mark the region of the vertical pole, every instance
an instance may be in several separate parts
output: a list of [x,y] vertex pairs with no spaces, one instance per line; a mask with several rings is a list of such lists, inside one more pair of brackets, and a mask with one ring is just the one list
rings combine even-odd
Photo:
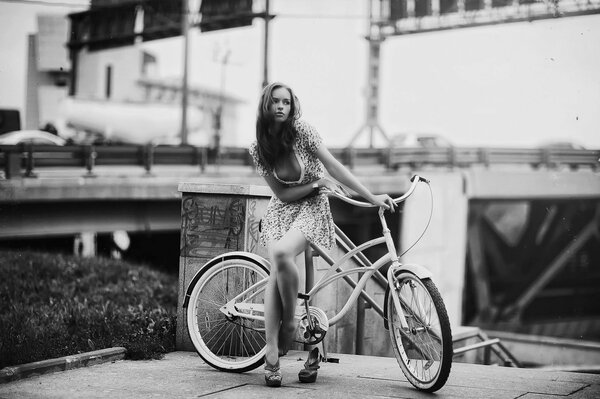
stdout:
[[77,78],[78,58],[78,54],[81,47],[70,47],[69,52],[71,61],[70,70],[69,75],[70,73],[70,78],[68,95],[73,98],[76,94],[77,88]]
[[379,75],[379,42],[377,42],[378,38],[373,37],[374,24],[373,23],[373,0],[369,0],[369,10],[368,35],[367,39],[369,44],[368,67],[368,83],[367,114],[367,123],[369,134],[369,148],[374,148],[374,130],[375,126],[378,122],[378,98],[377,87]]
[[307,293],[313,288],[314,282],[314,271],[313,252],[312,247],[308,246],[304,253],[305,255],[304,262],[305,260],[305,293]]
[[70,82],[69,80],[68,96],[73,97],[76,95],[77,88],[76,84],[77,78],[78,56],[81,46],[77,41],[80,40],[78,30],[80,29],[82,22],[73,16],[69,16],[70,22],[70,32],[69,41],[67,44],[69,52],[69,56],[71,64],[70,67],[69,76]]
[[269,0],[266,0],[265,10],[265,14],[264,21],[265,19],[264,38],[264,48],[263,71],[263,77],[262,88],[266,87],[269,83],[268,74],[268,62],[269,46],[268,48],[269,40],[269,33],[270,11],[270,4]]
[[374,15],[374,0],[369,0],[367,13],[368,17],[366,41],[368,41],[369,50],[368,57],[367,92],[366,101],[366,122],[356,133],[349,142],[348,147],[352,147],[355,141],[366,131],[369,135],[369,147],[374,148],[374,137],[376,132],[379,131],[385,140],[389,142],[387,136],[383,130],[379,125],[378,118],[379,105],[380,53],[381,44],[385,39],[384,33],[381,31],[381,16],[383,12],[382,4],[380,0],[378,14],[380,17],[376,19]]
[[[314,273],[313,252],[312,247],[308,246],[304,252],[305,274],[305,293],[307,293],[313,288],[314,284]],[[304,351],[310,351],[313,347],[312,345],[304,344]]]
[[[359,297],[357,300],[356,333],[355,346],[355,351],[356,355],[363,355],[364,353],[365,319],[365,315],[366,305],[365,300]],[[359,273],[359,279],[362,277],[363,273]]]
[[[357,307],[356,320],[355,343],[355,354],[360,355],[365,354],[365,346],[364,342],[365,334],[365,312],[367,308],[367,304],[363,298],[359,296],[356,303]],[[360,235],[359,242],[365,242],[369,240],[370,234],[370,226],[366,225],[360,231]],[[363,277],[364,273],[358,273],[357,277],[359,281]]]
[[379,90],[380,68],[380,51],[381,43],[384,39],[379,32],[375,38],[371,33],[368,38],[369,46],[368,75],[368,87],[367,110],[367,124],[370,136],[369,143],[370,148],[374,148],[374,137],[376,130],[380,130],[383,136],[387,139],[386,135],[379,127]]
[[184,42],[183,49],[183,76],[182,80],[181,117],[181,144],[186,145],[188,141],[187,122],[188,94],[188,73],[189,39],[189,7],[188,0],[182,0],[182,34]]
[[229,58],[231,51],[227,49],[221,61],[221,72],[220,93],[220,97],[218,106],[215,115],[214,125],[215,129],[215,135],[214,139],[216,164],[219,165],[220,163],[221,151],[221,144],[222,126],[224,102],[225,89],[226,75],[226,71]]

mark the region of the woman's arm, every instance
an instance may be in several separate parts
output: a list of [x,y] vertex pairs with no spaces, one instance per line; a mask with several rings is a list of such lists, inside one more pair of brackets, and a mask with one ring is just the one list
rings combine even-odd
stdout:
[[396,205],[388,194],[375,195],[370,192],[348,169],[336,159],[324,145],[320,145],[316,154],[327,170],[332,177],[344,185],[350,188],[356,192],[374,205],[381,206],[394,212]]
[[[311,194],[318,188],[313,187],[314,182],[309,183],[290,187],[284,185],[280,182],[271,174],[264,177],[265,180],[273,192],[275,196],[284,202],[290,202],[298,200]],[[324,187],[321,184],[320,187]]]

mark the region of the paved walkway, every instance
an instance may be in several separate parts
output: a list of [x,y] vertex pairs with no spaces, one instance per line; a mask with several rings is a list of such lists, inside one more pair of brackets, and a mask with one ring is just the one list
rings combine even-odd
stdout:
[[547,398],[600,398],[600,375],[454,363],[448,383],[434,395],[422,393],[414,389],[403,376],[395,359],[352,355],[333,355],[341,360],[339,364],[329,363],[321,365],[317,384],[302,384],[297,381],[297,373],[302,367],[307,352],[290,352],[281,362],[285,384],[280,388],[268,388],[264,386],[262,368],[243,374],[224,373],[214,370],[192,352],[174,352],[166,355],[164,359],[151,361],[134,361],[122,360],[81,368],[36,376],[0,385],[0,398],[109,398],[113,399],[162,398],[285,398],[289,397],[343,399],[374,397],[379,398],[455,398],[499,399],[506,398],[532,399]]

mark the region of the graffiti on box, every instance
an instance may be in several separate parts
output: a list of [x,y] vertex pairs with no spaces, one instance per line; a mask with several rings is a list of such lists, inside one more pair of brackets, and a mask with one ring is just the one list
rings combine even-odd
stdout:
[[215,256],[226,252],[244,250],[244,239],[245,199],[228,196],[215,196],[209,197],[193,196],[184,196],[182,203],[182,241],[181,256],[187,256],[200,257]]
[[248,250],[250,252],[256,253],[259,249],[260,239],[259,237],[260,233],[260,219],[257,215],[257,199],[250,199],[248,205],[248,222],[247,220],[248,228],[247,236]]

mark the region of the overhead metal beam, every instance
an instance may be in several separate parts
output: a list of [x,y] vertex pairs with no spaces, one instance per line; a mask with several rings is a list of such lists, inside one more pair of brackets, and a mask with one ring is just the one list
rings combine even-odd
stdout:
[[0,240],[39,237],[64,236],[73,235],[83,232],[108,233],[119,230],[134,231],[176,231],[180,229],[181,223],[180,199],[176,199],[172,201],[122,201],[116,202],[108,200],[95,202],[77,202],[31,203],[12,206],[3,206],[0,215]]
[[522,199],[528,200],[533,199],[547,199],[600,198],[600,175],[591,171],[580,171],[576,172],[562,171],[525,171],[515,170],[499,171],[471,169],[464,171],[467,184],[467,196],[471,199],[517,200]]
[[[443,8],[440,0],[419,1],[415,0],[389,0],[392,12],[388,15],[382,15],[378,23],[386,36],[392,36],[423,33],[455,29],[485,26],[519,22],[530,22],[538,20],[561,18],[596,14],[600,13],[600,0],[555,0],[551,1],[533,0],[508,0],[504,2],[491,1],[474,1],[467,4],[465,0],[455,1],[455,6],[451,8],[452,12]],[[428,5],[428,7],[417,10],[416,5]],[[401,12],[397,12],[399,7]]]

